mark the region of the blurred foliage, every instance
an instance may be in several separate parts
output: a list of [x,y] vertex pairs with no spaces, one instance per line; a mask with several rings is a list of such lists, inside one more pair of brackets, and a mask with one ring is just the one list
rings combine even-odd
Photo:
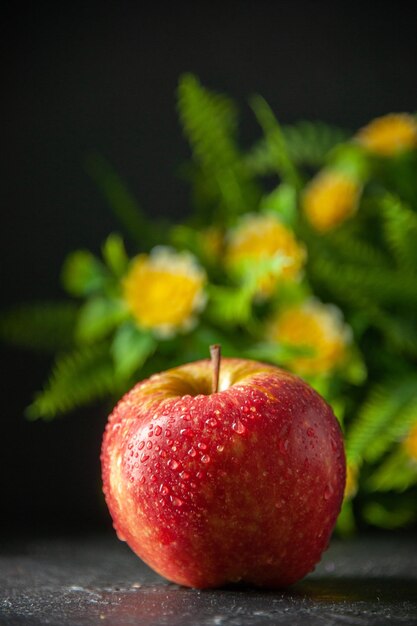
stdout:
[[192,215],[181,224],[159,224],[147,219],[117,173],[101,155],[90,155],[86,166],[120,222],[122,231],[137,247],[137,257],[129,258],[122,236],[113,232],[104,243],[100,259],[87,250],[74,251],[63,263],[62,285],[70,297],[62,303],[30,304],[1,314],[0,331],[3,340],[32,349],[51,350],[57,354],[50,378],[26,412],[30,419],[48,419],[104,397],[113,402],[141,378],[187,361],[206,357],[210,343],[221,343],[224,355],[259,359],[290,369],[310,382],[333,407],[345,434],[348,472],[344,504],[337,528],[346,535],[362,522],[390,529],[417,521],[417,124],[413,114],[389,114],[374,120],[354,134],[321,122],[302,121],[291,126],[281,126],[269,105],[258,95],[249,101],[260,128],[260,139],[245,151],[238,142],[238,109],[232,99],[205,89],[194,75],[183,75],[178,88],[178,115],[192,154],[182,171],[191,189]]

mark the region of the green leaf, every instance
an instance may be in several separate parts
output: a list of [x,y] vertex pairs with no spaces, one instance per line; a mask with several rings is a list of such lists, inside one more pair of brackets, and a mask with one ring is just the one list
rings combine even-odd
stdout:
[[385,450],[391,441],[396,435],[396,431],[392,424],[394,420],[401,421],[403,413],[407,410],[411,403],[417,403],[417,376],[410,376],[399,380],[387,380],[380,384],[373,387],[347,433],[346,442],[347,457],[350,463],[357,465],[363,460],[376,461]]
[[76,331],[76,339],[82,343],[90,343],[104,338],[127,317],[128,313],[123,301],[98,296],[94,297],[87,301],[80,311]]
[[336,146],[330,154],[328,160],[331,164],[332,169],[343,173],[357,181],[364,183],[369,178],[370,174],[371,164],[367,152],[359,145],[353,142],[346,142]]
[[416,272],[415,279],[417,282],[417,213],[410,208],[398,198],[387,194],[383,198],[381,202],[381,207],[383,219],[384,236],[390,250],[400,267]]
[[92,346],[86,346],[57,358],[48,382],[44,390],[36,395],[35,399],[25,412],[29,419],[37,419],[41,418],[48,420],[104,397],[112,393],[117,393],[119,389],[114,373],[113,364],[107,344],[96,344]]
[[173,227],[170,232],[170,240],[173,245],[178,248],[187,250],[199,257],[201,256],[200,233],[197,229],[191,227],[184,224],[180,224]]
[[417,305],[417,277],[404,271],[400,272],[392,268],[365,266],[361,267],[352,263],[340,263],[333,259],[323,257],[310,258],[309,271],[316,283],[318,283],[338,299],[346,303],[362,306],[367,302],[382,306],[392,305],[409,309]]
[[151,334],[139,330],[134,324],[127,322],[120,327],[114,337],[111,350],[115,366],[115,371],[118,378],[123,380],[128,379],[138,370],[141,368],[148,358],[153,354],[157,347],[157,342]]
[[383,311],[379,310],[372,311],[370,316],[374,324],[383,334],[388,344],[390,344],[395,351],[414,358],[417,357],[417,331],[414,314],[414,310],[410,309],[410,318],[397,315],[397,316],[387,314]]
[[259,196],[259,191],[246,168],[236,142],[237,118],[237,110],[232,100],[222,95],[211,92],[203,87],[193,74],[185,74],[180,79],[178,89],[178,110],[184,132],[192,148],[194,160],[198,168],[193,177],[196,192],[200,201],[205,203],[199,207],[205,212],[206,221],[208,212],[215,212],[219,221],[225,221],[245,211],[255,209]]
[[216,285],[208,285],[209,300],[206,312],[207,317],[220,325],[235,326],[248,324],[252,316],[252,300],[253,296],[252,291],[245,288],[235,288]]
[[323,165],[329,152],[337,145],[345,142],[349,135],[348,131],[322,122],[301,121],[293,125],[283,126],[282,131],[290,158],[294,163],[306,165],[312,167],[319,167]]
[[106,263],[109,268],[117,278],[122,277],[128,268],[129,260],[122,237],[116,233],[112,233],[107,238],[103,246],[103,257]]
[[320,255],[323,251],[323,247],[327,247],[329,256],[342,261],[360,266],[381,268],[389,268],[391,264],[385,253],[370,242],[369,237],[364,239],[358,232],[352,231],[346,226],[344,229],[335,230],[327,235],[325,243],[322,236],[316,236],[316,244],[317,248],[316,253]]
[[263,129],[272,160],[275,164],[276,170],[282,180],[297,189],[301,189],[301,178],[296,168],[289,155],[284,136],[282,130],[271,109],[264,99],[260,96],[255,96],[251,98],[250,103],[260,125]]
[[367,481],[367,486],[370,490],[382,492],[387,491],[393,491],[402,492],[410,488],[412,485],[417,484],[417,462],[409,457],[401,445],[398,445],[391,453],[376,469]]
[[276,214],[282,222],[292,229],[296,223],[298,217],[297,204],[297,196],[296,189],[292,186],[282,182],[276,189],[266,196],[263,197],[260,204],[260,211],[269,212]]
[[109,278],[107,270],[104,266],[92,253],[87,250],[78,250],[69,254],[64,263],[61,277],[64,288],[72,295],[77,296],[88,296],[103,290]]
[[352,501],[345,499],[343,503],[342,508],[338,517],[336,527],[336,531],[340,536],[345,538],[353,535],[356,531],[356,527],[355,514],[354,516]]
[[307,356],[311,356],[314,351],[307,346],[295,346],[279,343],[259,342],[243,350],[242,356],[255,360],[266,361],[281,366],[288,365],[294,358]]
[[86,169],[96,183],[116,217],[135,243],[139,245],[148,244],[150,231],[148,223],[138,203],[119,176],[107,160],[101,155],[97,153],[92,153],[86,159]]
[[186,362],[199,359],[208,358],[210,345],[220,344],[222,355],[226,357],[234,357],[241,353],[241,345],[239,341],[237,347],[234,343],[231,334],[215,328],[200,323],[189,337],[190,347],[186,346],[186,350],[184,360]]
[[343,379],[354,385],[362,385],[366,380],[368,374],[366,364],[363,357],[354,346],[350,351],[349,357],[341,370],[340,374]]
[[73,343],[75,325],[79,306],[71,302],[55,302],[51,303],[45,303],[21,305],[0,314],[0,335],[1,339],[13,345],[36,350],[52,351],[67,348]]
[[404,526],[413,522],[417,517],[417,511],[415,506],[412,502],[402,503],[397,501],[395,504],[389,507],[378,502],[370,502],[365,505],[362,512],[364,518],[368,523],[378,527],[390,530]]

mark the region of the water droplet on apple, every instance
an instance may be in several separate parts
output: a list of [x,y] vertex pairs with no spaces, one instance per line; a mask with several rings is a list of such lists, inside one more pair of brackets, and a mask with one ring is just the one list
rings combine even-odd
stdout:
[[184,480],[188,480],[190,478],[190,474],[188,472],[184,471],[183,470],[180,474],[180,477]]
[[166,437],[170,437],[171,435],[171,431],[170,429],[166,429],[165,434]]
[[337,444],[336,440],[332,437],[330,439],[331,446],[333,451],[336,451],[337,449]]
[[186,421],[190,421],[192,419],[190,414],[186,413],[182,415],[181,414],[181,418]]
[[210,418],[206,420],[206,424],[211,428],[213,428],[217,426],[217,420],[214,418]]
[[152,449],[152,442],[150,441],[148,441],[146,445],[147,449]]
[[324,494],[324,498],[325,500],[329,500],[332,495],[333,491],[333,490],[330,484],[328,484],[325,489]]
[[167,454],[167,452],[166,451],[162,449],[161,451],[160,449],[159,456],[162,458],[166,458]]
[[217,445],[217,450],[219,453],[223,452],[224,449],[224,445],[219,445],[221,444]]
[[246,428],[243,424],[238,418],[232,425],[232,429],[238,434],[242,435],[243,434],[246,432]]
[[171,469],[175,470],[178,469],[179,465],[178,461],[174,460],[176,459],[172,459],[167,463],[170,465]]
[[166,443],[167,443],[168,446],[172,446],[174,442],[173,439],[168,439]]
[[140,460],[143,464],[144,463],[149,459],[149,455],[144,452],[141,455]]
[[128,448],[130,451],[133,447],[133,443],[132,442],[128,444]]
[[164,484],[161,484],[159,490],[162,495],[168,495],[168,494],[170,490],[168,486]]
[[315,432],[313,428],[309,427],[307,430],[307,433],[308,437],[313,437],[315,436]]
[[141,440],[138,446],[138,449],[141,450],[144,448],[145,444],[145,443],[142,439],[142,442]]
[[180,430],[180,435],[184,436],[189,438],[193,436],[193,431],[189,428],[185,428]]
[[139,479],[139,484],[144,484],[145,480],[145,477],[142,475]]
[[157,453],[160,449],[160,447],[157,443],[154,447],[155,451],[157,451]]
[[198,448],[202,450],[206,450],[208,445],[203,442],[199,442],[198,444]]
[[192,457],[195,457],[197,453],[195,449],[192,446],[188,451],[188,455]]
[[134,477],[132,476],[130,476],[129,479],[132,484],[134,481]]
[[201,461],[205,464],[208,464],[210,461],[211,460],[209,455],[204,455],[201,457]]
[[162,432],[162,428],[158,425],[156,425],[154,431],[155,436],[160,436]]
[[287,439],[280,439],[278,444],[280,452],[283,454],[286,454],[288,450],[289,442],[289,440]]
[[176,497],[171,497],[172,504],[175,506],[180,507],[184,504],[183,500],[175,496]]

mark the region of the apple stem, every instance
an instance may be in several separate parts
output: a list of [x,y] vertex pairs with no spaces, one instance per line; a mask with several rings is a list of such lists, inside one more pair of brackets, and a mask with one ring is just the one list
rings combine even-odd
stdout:
[[210,346],[210,352],[212,367],[212,393],[217,393],[219,385],[220,366],[221,358],[221,347],[218,343]]

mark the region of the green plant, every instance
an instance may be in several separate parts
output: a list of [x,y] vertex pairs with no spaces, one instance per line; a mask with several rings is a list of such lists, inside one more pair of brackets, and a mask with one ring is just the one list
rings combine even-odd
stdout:
[[57,354],[49,381],[28,409],[27,417],[49,419],[89,402],[120,397],[136,380],[180,363],[206,357],[208,344],[221,343],[224,355],[252,358],[283,366],[306,378],[332,405],[345,433],[348,467],[348,485],[338,530],[347,533],[360,521],[388,528],[417,520],[417,247],[417,122],[411,114],[391,114],[375,120],[355,134],[320,123],[304,121],[292,126],[281,126],[267,103],[258,95],[249,101],[261,129],[259,142],[244,151],[238,142],[238,110],[231,98],[209,91],[191,74],[180,78],[178,93],[179,118],[191,149],[191,158],[182,171],[190,187],[193,212],[186,222],[161,226],[146,218],[116,172],[99,154],[88,158],[88,169],[119,219],[125,234],[136,243],[138,255],[132,259],[127,254],[122,236],[113,232],[104,243],[100,259],[87,250],[72,252],[63,264],[62,285],[70,297],[61,303],[28,305],[2,313],[0,331],[4,340],[29,348],[51,350]]

